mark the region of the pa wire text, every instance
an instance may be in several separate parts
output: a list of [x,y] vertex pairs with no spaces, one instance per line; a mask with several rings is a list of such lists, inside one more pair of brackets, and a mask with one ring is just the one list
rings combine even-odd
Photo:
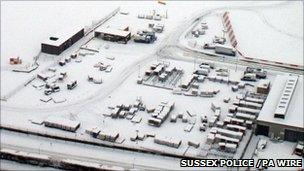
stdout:
[[180,167],[257,167],[255,168],[264,167],[292,167],[299,168],[303,167],[303,160],[301,159],[276,159],[278,160],[270,159],[258,159],[256,163],[256,165],[254,159],[181,159],[180,162]]

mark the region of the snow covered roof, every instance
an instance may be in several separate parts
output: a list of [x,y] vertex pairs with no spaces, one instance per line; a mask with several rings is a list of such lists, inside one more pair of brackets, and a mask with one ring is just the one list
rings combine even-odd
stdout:
[[285,83],[285,86],[281,95],[279,103],[278,103],[275,111],[275,115],[277,115],[285,117],[285,115],[289,106],[290,101],[292,97],[297,83],[298,77],[296,76],[291,76],[290,79],[289,77]]
[[231,46],[227,45],[216,44],[215,47],[216,48],[222,48],[231,49],[235,49]]
[[303,123],[304,116],[303,115],[303,76],[299,76],[294,92],[291,96],[290,102],[285,114],[285,118],[275,118],[274,115],[277,108],[278,103],[279,103],[286,84],[286,82],[292,77],[289,75],[278,75],[275,79],[272,85],[271,89],[267,98],[259,115],[257,120],[266,122],[279,124],[283,125],[296,127],[300,128],[304,128]]
[[95,31],[95,32],[100,33],[102,33],[114,35],[125,37],[132,32],[128,31],[126,31],[117,29],[109,28],[97,28]]
[[40,43],[54,46],[58,46],[62,44],[73,36],[77,33],[83,29],[84,28],[78,27],[74,27],[67,30],[64,30],[56,33],[49,36],[48,39],[47,39]]
[[53,123],[51,124],[56,124],[68,127],[72,127],[73,128],[77,127],[80,123],[79,121],[73,121],[65,118],[59,117],[52,116],[48,117],[48,118],[44,120],[44,122]]

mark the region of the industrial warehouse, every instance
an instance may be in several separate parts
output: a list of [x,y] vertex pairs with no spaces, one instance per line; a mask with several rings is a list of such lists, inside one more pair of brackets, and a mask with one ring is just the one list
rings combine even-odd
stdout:
[[58,55],[71,46],[84,36],[84,29],[82,28],[80,29],[71,29],[70,31],[66,31],[50,36],[48,39],[41,43],[41,51],[45,53],[56,55]]
[[[1,141],[0,170],[147,170],[216,170],[221,168],[202,167],[181,167],[181,159],[238,161],[245,160],[253,161],[256,167],[224,167],[220,170],[283,170],[277,164],[273,167],[262,165],[260,161],[283,159],[302,163],[304,154],[303,71],[303,23],[301,19],[303,12],[302,3],[296,1],[280,2],[233,2],[185,1],[160,1],[138,1],[114,2],[110,1],[80,2],[59,1],[40,3],[30,1],[22,2],[1,2],[1,42],[7,42],[1,46],[1,110],[0,135]],[[288,170],[303,170],[298,164],[284,168]],[[32,29],[26,34],[20,32],[20,28],[28,29]]]
[[284,76],[277,76],[275,80],[267,98],[257,120],[257,125],[256,134],[263,135],[275,138],[283,139],[283,140],[295,142],[304,140],[304,127],[303,122],[304,118],[303,109],[303,93],[302,95],[303,87],[303,76],[282,75]]

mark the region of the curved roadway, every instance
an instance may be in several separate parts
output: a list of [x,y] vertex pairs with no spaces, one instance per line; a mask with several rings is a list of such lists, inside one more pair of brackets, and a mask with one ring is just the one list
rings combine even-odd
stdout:
[[294,70],[260,64],[250,62],[242,61],[235,59],[219,57],[212,56],[196,51],[191,50],[183,46],[179,43],[182,35],[194,24],[198,22],[201,18],[206,16],[213,12],[220,10],[235,9],[248,9],[268,7],[272,7],[284,5],[289,2],[282,2],[276,4],[256,6],[242,6],[224,7],[216,8],[197,13],[189,20],[184,21],[169,34],[160,44],[154,54],[146,56],[135,61],[131,64],[125,67],[118,77],[107,83],[106,82],[107,86],[97,91],[95,95],[89,96],[73,103],[61,106],[55,106],[44,108],[31,108],[24,106],[12,106],[1,104],[1,110],[4,111],[27,112],[53,112],[60,111],[81,110],[85,106],[91,105],[105,98],[110,94],[118,87],[133,73],[137,70],[137,66],[145,64],[157,58],[166,58],[178,60],[193,61],[193,58],[186,58],[177,54],[177,52],[181,52],[190,56],[198,58],[210,60],[235,64],[247,66],[254,66],[286,72],[291,72],[301,74],[303,74],[303,71],[296,71]]

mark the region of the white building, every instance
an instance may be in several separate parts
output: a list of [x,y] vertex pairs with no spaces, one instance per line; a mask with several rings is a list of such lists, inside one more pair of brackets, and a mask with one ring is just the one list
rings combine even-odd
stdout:
[[289,141],[293,141],[304,140],[304,133],[303,98],[303,76],[284,75],[277,76],[272,85],[273,85],[257,119],[257,125],[256,134],[268,136],[273,137],[278,137],[285,140]]
[[52,116],[49,117],[44,120],[44,122],[45,126],[50,127],[51,127],[64,130],[69,131],[75,132],[80,126],[80,122],[78,121],[74,121],[64,118]]

